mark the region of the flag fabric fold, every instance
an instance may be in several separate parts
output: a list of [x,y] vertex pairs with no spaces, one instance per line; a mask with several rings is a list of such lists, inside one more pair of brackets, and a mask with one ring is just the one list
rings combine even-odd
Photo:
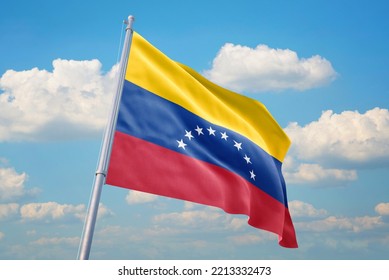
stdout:
[[235,93],[214,84],[190,68],[167,57],[138,34],[134,32],[126,73],[107,176],[106,183],[112,185],[218,207],[231,214],[244,214],[248,216],[248,224],[278,234],[280,246],[293,248],[297,247],[296,235],[288,208],[286,188],[281,169],[284,158],[290,145],[290,140],[265,107],[260,102]]

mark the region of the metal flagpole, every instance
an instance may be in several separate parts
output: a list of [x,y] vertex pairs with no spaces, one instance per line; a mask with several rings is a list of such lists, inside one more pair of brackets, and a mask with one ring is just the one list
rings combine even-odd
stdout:
[[92,241],[97,215],[100,199],[102,188],[105,182],[110,153],[111,151],[114,130],[115,130],[118,112],[124,82],[130,47],[133,32],[132,27],[134,20],[134,16],[129,16],[127,21],[125,21],[126,26],[126,34],[121,57],[119,70],[119,74],[116,92],[114,97],[110,115],[104,134],[100,154],[98,165],[95,176],[87,214],[81,239],[78,254],[78,260],[87,260],[89,257]]

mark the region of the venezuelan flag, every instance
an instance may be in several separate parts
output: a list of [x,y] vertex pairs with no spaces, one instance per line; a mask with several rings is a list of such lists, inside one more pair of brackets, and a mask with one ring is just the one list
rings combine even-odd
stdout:
[[297,247],[296,235],[289,211],[285,183],[281,171],[282,162],[290,145],[290,140],[265,107],[259,102],[215,85],[188,67],[170,59],[134,31],[132,42],[109,165],[106,183],[112,185],[218,207],[231,214],[247,214],[249,225],[278,234],[280,246],[293,248]]

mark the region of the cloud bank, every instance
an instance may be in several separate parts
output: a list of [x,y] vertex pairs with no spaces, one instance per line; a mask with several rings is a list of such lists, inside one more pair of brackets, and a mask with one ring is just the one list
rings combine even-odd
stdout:
[[109,107],[111,106],[111,97],[115,88],[117,67],[115,66],[106,74],[101,73],[102,64],[97,60],[81,61],[57,59],[53,61],[53,71],[34,69],[23,71],[7,70],[0,79],[0,132],[0,141],[43,140],[49,140],[83,138],[93,137],[100,133],[105,124]]
[[338,114],[330,110],[324,111],[318,120],[302,125],[295,122],[288,125],[284,130],[293,141],[290,150],[284,162],[283,171],[287,183],[308,185],[314,187],[334,187],[343,186],[358,179],[358,170],[385,166],[389,164],[389,110],[376,107],[363,113],[356,111],[344,111]]
[[159,196],[143,192],[138,191],[130,190],[127,195],[126,198],[126,202],[131,205],[132,204],[138,204],[147,203],[155,201],[158,197]]
[[0,220],[2,220],[14,215],[18,213],[19,209],[19,204],[15,203],[9,203],[7,204],[0,204]]
[[380,204],[376,205],[375,210],[379,215],[384,215],[382,216],[386,215],[385,216],[389,215],[389,203],[378,203]]
[[[27,221],[34,221],[38,220],[45,221],[49,221],[71,219],[79,220],[83,221],[85,219],[86,211],[86,206],[83,204],[74,205],[72,204],[62,204],[55,202],[46,202],[42,203],[32,203],[26,204],[20,207],[20,213],[22,220]],[[111,215],[114,213],[101,203],[99,203],[98,218]]]
[[299,58],[296,52],[286,49],[273,49],[265,45],[259,45],[254,48],[226,43],[219,51],[212,63],[212,68],[204,72],[204,75],[214,82],[228,88],[237,91],[259,92],[268,91],[276,91],[288,89],[292,89],[301,91],[326,85],[335,79],[337,75],[330,62],[318,55],[313,56],[309,58]]
[[287,161],[284,168],[284,176],[288,183],[299,184],[309,184],[312,186],[326,187],[341,186],[348,183],[348,182],[357,180],[358,176],[356,170],[352,170],[331,168],[325,168],[318,164],[301,163],[299,164],[291,164]]
[[[332,110],[324,111],[319,119],[301,127],[298,123],[290,123],[285,130],[292,140],[291,153],[299,159],[306,160],[311,160],[321,163],[336,163],[343,166],[352,165],[363,165],[388,164],[389,154],[389,109],[375,108],[362,113],[355,111],[345,111],[339,114],[335,113]],[[347,176],[353,176],[351,173]]]
[[324,209],[316,209],[312,204],[297,200],[294,200],[289,202],[289,209],[291,214],[293,218],[298,217],[318,217],[325,216],[329,213]]
[[80,220],[82,220],[85,214],[85,205],[83,204],[76,205],[66,204],[60,204],[56,202],[46,202],[44,203],[31,203],[23,205],[20,209],[21,218],[24,220],[55,220],[62,219],[68,217],[74,217]]
[[0,167],[0,202],[5,201],[14,201],[20,199],[24,197],[33,196],[37,194],[40,190],[36,188],[26,189],[25,184],[28,178],[28,176],[25,172],[19,173],[12,167]]
[[354,217],[351,218],[347,217],[342,217],[330,216],[324,219],[307,223],[305,222],[299,222],[295,223],[296,227],[303,231],[318,232],[334,231],[338,230],[343,231],[349,231],[357,233],[362,231],[371,230],[385,225],[381,217],[372,216]]

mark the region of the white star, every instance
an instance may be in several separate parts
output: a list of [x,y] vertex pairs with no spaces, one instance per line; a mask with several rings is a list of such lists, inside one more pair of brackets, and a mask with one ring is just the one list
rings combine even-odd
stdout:
[[185,130],[186,133],[185,136],[186,137],[190,140],[195,137],[193,136],[191,131],[189,131]]
[[199,134],[197,135],[205,134],[202,132],[203,128],[200,128],[197,124],[197,128],[194,130]]
[[250,178],[254,180],[255,181],[256,174],[255,174],[253,170],[251,171],[250,172]]
[[178,144],[178,148],[181,148],[185,150],[185,146],[186,146],[188,145],[184,143],[182,138],[180,141],[176,140]]
[[250,157],[248,157],[245,153],[244,159],[245,159],[247,164],[252,164],[251,161]]
[[242,149],[241,145],[243,144],[241,143],[239,143],[234,140],[233,140],[235,144],[234,143],[234,147],[236,147],[238,151]]
[[229,137],[226,133],[227,132],[223,132],[222,134],[221,132],[221,138],[227,141],[228,136]]
[[211,127],[207,129],[209,131],[209,135],[217,136],[215,134],[216,130],[215,130]]

